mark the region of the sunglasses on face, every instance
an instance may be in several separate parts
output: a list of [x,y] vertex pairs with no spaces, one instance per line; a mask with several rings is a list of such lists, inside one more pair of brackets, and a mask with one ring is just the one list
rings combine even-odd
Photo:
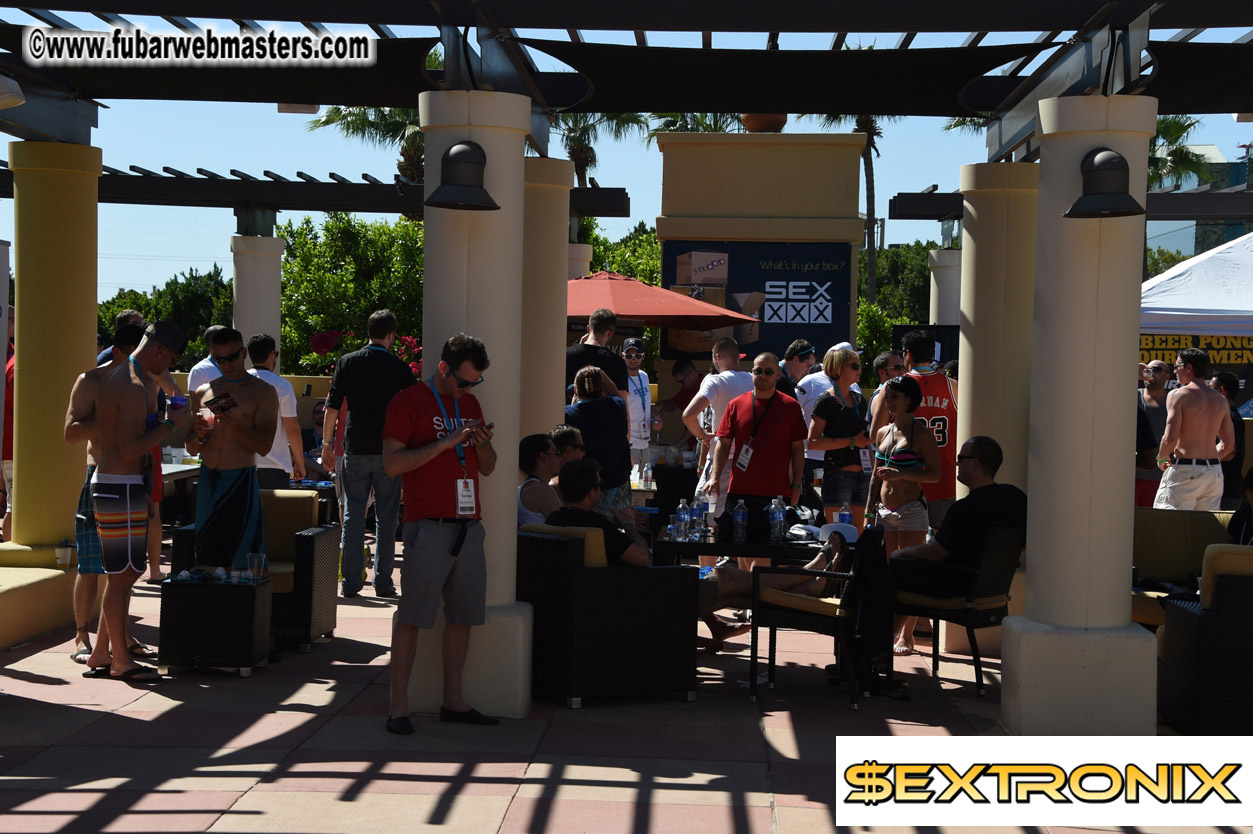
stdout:
[[905,366],[899,363],[892,365],[888,366],[887,370],[904,370]]
[[468,388],[478,386],[486,379],[483,375],[476,381],[470,381],[464,380],[453,370],[452,375],[456,383],[458,388]]
[[751,372],[755,375],[773,376],[775,374],[775,370],[772,368],[754,368]]
[[960,462],[964,460],[975,460],[977,456],[971,455],[966,455],[958,454],[955,461]]
[[623,357],[627,360],[642,360],[644,357],[642,353],[625,353]]
[[216,354],[212,354],[214,361],[219,363],[226,362],[231,362],[235,361],[241,357],[246,348],[242,347],[233,353],[222,355]]
[[861,370],[861,365],[857,363],[849,363],[846,367],[859,371]]

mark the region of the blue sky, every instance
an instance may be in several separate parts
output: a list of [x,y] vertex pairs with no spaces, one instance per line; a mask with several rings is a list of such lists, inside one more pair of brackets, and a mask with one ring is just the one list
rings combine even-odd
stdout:
[[[267,169],[291,179],[301,170],[323,180],[331,170],[357,181],[364,172],[388,182],[395,171],[395,152],[342,138],[334,130],[307,131],[308,116],[279,114],[273,104],[106,101],[92,143],[103,150],[104,164],[124,170],[133,164],[156,172],[166,165],[191,173],[199,166],[225,175],[232,167],[259,177]],[[99,299],[109,298],[121,287],[147,291],[187,268],[208,269],[216,262],[231,274],[230,239],[236,226],[231,210],[105,205],[99,207]],[[934,183],[942,192],[957,189],[960,165],[986,160],[983,137],[943,132],[938,118],[911,118],[885,123],[876,166],[877,212],[886,217],[888,197],[898,192],[920,190]],[[660,210],[662,154],[634,139],[621,142],[606,141],[598,144],[599,166],[592,174],[603,187],[625,186],[631,195],[631,218],[603,218],[600,222],[610,239],[622,236],[640,221],[652,226]],[[1231,161],[1243,154],[1235,145],[1253,140],[1253,124],[1236,124],[1229,114],[1206,116],[1194,140],[1214,144]],[[890,244],[940,238],[939,224],[930,221],[887,221],[886,238]],[[699,34],[649,34],[651,45],[699,47]],[[715,35],[714,47],[762,46],[765,34]],[[830,36],[783,36],[781,48],[827,48]],[[0,201],[0,239],[13,240],[13,201]],[[914,47],[950,45],[960,39],[950,35],[920,35]],[[884,48],[894,45],[897,35],[862,36],[860,40]],[[791,118],[787,132],[817,131],[816,122]],[[990,36],[986,44],[1030,40],[1033,34]],[[86,29],[104,28],[95,18],[65,15]],[[1206,32],[1201,39],[1232,40],[1232,32]],[[588,38],[612,42],[623,38],[590,34]],[[10,23],[29,23],[15,9]],[[336,33],[354,33],[357,27],[333,27]],[[301,217],[299,213],[280,213],[279,221]],[[551,32],[523,32],[538,37],[559,37]],[[560,153],[559,138],[553,135],[552,153]],[[153,31],[170,28],[159,22],[150,24]],[[401,29],[398,34],[428,34]]]

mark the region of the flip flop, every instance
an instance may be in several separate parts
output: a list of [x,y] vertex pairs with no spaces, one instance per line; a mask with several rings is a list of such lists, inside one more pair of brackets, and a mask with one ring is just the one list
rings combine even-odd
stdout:
[[161,676],[149,667],[136,666],[119,675],[114,676],[106,670],[106,674],[104,676],[114,680],[142,683],[158,682],[162,680]]
[[153,585],[161,585],[167,577],[163,575],[161,578],[149,578],[144,580],[146,584]]
[[92,654],[92,650],[83,648],[80,648],[71,653],[70,657],[73,662],[85,665]]
[[131,656],[135,658],[154,659],[158,657],[158,651],[138,641],[128,646],[128,651]]
[[107,678],[111,677],[109,670],[110,666],[101,666],[99,667],[92,667],[82,673],[82,677],[87,678]]
[[915,650],[913,647],[898,646],[894,644],[892,651],[894,656],[901,657],[912,655]]

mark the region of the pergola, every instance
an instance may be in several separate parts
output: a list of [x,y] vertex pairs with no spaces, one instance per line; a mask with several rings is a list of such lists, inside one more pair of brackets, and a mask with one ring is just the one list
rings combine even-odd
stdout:
[[[1120,453],[1131,427],[1118,385],[1075,385],[1074,371],[1129,357],[1137,323],[1128,318],[1143,250],[1143,226],[1133,219],[1061,220],[1077,189],[1079,161],[1090,147],[1110,146],[1131,161],[1133,193],[1157,113],[1253,113],[1253,6],[1245,0],[1158,4],[1150,0],[1066,0],[1030,5],[981,0],[953,4],[906,0],[857,5],[818,0],[765,4],[736,0],[656,0],[596,5],[579,0],[441,0],[434,2],[283,0],[259,6],[237,0],[63,0],[55,11],[20,8],[45,27],[101,25],[259,32],[276,25],[300,26],[317,35],[367,27],[378,39],[376,65],[362,68],[270,69],[83,67],[35,68],[17,54],[18,27],[0,25],[0,70],[21,84],[27,104],[0,113],[0,129],[24,140],[10,157],[19,212],[18,249],[54,299],[20,304],[19,315],[75,323],[89,318],[74,271],[92,271],[88,261],[37,227],[68,205],[94,259],[94,202],[106,189],[140,187],[275,191],[297,186],[274,175],[229,181],[177,172],[100,175],[99,154],[89,145],[99,99],[240,101],[422,108],[428,155],[472,136],[491,158],[489,186],[501,212],[428,212],[425,268],[441,279],[424,282],[428,345],[471,326],[507,345],[527,344],[538,357],[557,356],[540,317],[565,314],[546,281],[564,264],[571,172],[547,147],[556,113],[735,112],[966,116],[985,120],[989,161],[963,167],[962,339],[976,361],[962,370],[958,437],[987,432],[1013,439],[1015,466],[1033,465],[1028,549],[1050,569],[1035,573],[1025,595],[1037,618],[1014,618],[1005,677],[1025,682],[1002,700],[1017,732],[1143,732],[1148,634],[1127,628],[1125,580],[1130,566],[1130,504],[1121,507]],[[77,368],[67,357],[90,335],[67,326],[65,356],[30,356],[33,373],[19,375],[18,462],[43,456],[46,483],[19,493],[19,540],[39,543],[30,560],[48,559],[72,512],[37,520],[35,507],[71,508],[82,457],[60,444],[59,428],[38,425]],[[490,630],[500,689],[523,687],[518,658],[528,615],[517,605],[512,586],[512,485],[496,482],[483,490],[495,569],[489,586]],[[517,441],[522,423],[549,408],[550,361],[522,362],[516,351],[501,351],[482,400],[497,409],[501,448]],[[721,33],[757,33],[757,48],[716,48]],[[895,37],[891,49],[845,49],[874,34]],[[655,46],[657,31],[685,34],[692,47]],[[1066,347],[1068,366],[1031,347],[1032,332],[1039,345]],[[445,69],[428,71],[425,59],[437,42],[444,48]],[[1221,29],[1222,43],[1199,42],[1206,29]],[[789,48],[820,34],[824,48]],[[1031,304],[1037,274],[1050,283]],[[960,45],[922,46],[938,34]],[[539,159],[521,157],[522,136]],[[265,237],[243,237],[251,253]],[[431,164],[425,188],[438,184]]]

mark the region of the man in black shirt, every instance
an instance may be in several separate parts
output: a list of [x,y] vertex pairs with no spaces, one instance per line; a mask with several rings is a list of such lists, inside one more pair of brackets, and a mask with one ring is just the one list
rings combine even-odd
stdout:
[[[943,562],[952,565],[977,566],[986,535],[992,527],[1025,527],[1027,518],[1027,496],[1014,485],[995,483],[995,475],[1003,461],[1003,451],[995,440],[986,436],[974,436],[963,444],[956,458],[957,480],[971,489],[969,494],[952,505],[932,542],[900,549],[890,556],[889,564],[895,589],[925,594],[934,597],[956,596],[964,593],[969,577],[930,563]],[[895,654],[909,654],[913,649],[913,617],[898,618]]]
[[1235,398],[1239,391],[1239,380],[1232,372],[1218,372],[1209,381],[1210,387],[1224,395],[1228,403],[1230,415],[1235,432],[1235,441],[1233,449],[1227,449],[1228,457],[1221,458],[1221,465],[1224,481],[1224,485],[1220,507],[1224,511],[1233,511],[1239,508],[1243,501],[1243,486],[1245,451],[1245,436],[1243,418],[1235,407]]
[[792,342],[786,350],[780,366],[783,373],[776,383],[776,390],[797,399],[796,384],[811,372],[810,368],[814,363],[816,355],[815,349],[809,341],[802,339],[797,339]]
[[[392,574],[402,479],[388,476],[383,467],[382,434],[388,404],[395,394],[416,382],[411,368],[389,352],[396,338],[397,320],[392,311],[384,309],[372,313],[367,324],[368,346],[340,357],[333,376],[323,422],[323,465],[329,470],[338,471],[346,501],[341,539],[343,590],[344,598],[358,597],[363,584],[365,515],[371,490],[375,497],[376,531],[374,588],[377,597],[394,597],[396,593]],[[336,420],[346,398],[350,404],[342,470],[335,469],[334,443]]]
[[617,389],[611,391],[606,387],[605,396],[618,396],[628,390],[628,370],[624,359],[607,347],[616,329],[616,315],[610,310],[601,307],[590,314],[586,335],[581,343],[568,347],[566,351],[566,387],[572,385],[579,370],[590,365],[600,368]]
[[632,523],[625,530],[594,510],[601,498],[600,467],[598,462],[590,458],[582,458],[566,462],[560,470],[558,482],[563,506],[549,515],[545,522],[551,525],[565,527],[594,527],[603,530],[607,565],[611,567],[628,566],[648,567],[650,559],[649,550]]

